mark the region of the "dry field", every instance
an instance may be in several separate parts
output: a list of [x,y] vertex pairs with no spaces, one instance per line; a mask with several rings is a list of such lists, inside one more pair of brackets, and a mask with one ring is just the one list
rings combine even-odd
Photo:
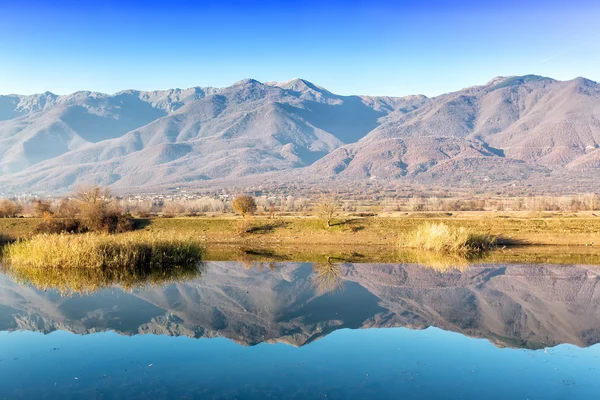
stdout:
[[[462,227],[475,233],[496,236],[500,246],[517,245],[600,246],[600,212],[451,212],[397,212],[368,216],[348,214],[339,215],[334,219],[330,228],[321,220],[313,216],[295,215],[282,216],[271,219],[265,216],[260,216],[244,219],[238,216],[219,214],[210,216],[142,219],[136,220],[141,232],[161,233],[192,236],[208,244],[273,245],[364,245],[397,246],[402,237],[426,223],[444,223],[451,227]],[[12,239],[29,237],[41,220],[34,218],[0,218],[0,238]]]

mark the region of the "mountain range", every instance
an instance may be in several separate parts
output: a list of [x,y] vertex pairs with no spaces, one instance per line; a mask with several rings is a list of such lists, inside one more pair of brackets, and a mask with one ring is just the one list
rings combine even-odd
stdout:
[[131,189],[147,187],[200,186],[207,182],[240,185],[249,178],[279,181],[367,180],[394,181],[445,186],[469,186],[500,182],[525,184],[533,182],[568,181],[570,185],[598,185],[600,168],[600,84],[583,78],[561,81],[534,75],[494,78],[488,83],[431,98],[421,95],[401,97],[340,96],[303,79],[263,83],[248,78],[225,88],[200,87],[159,91],[126,90],[112,95],[87,91],[59,96],[48,92],[29,96],[14,95],[0,96],[0,191],[35,191],[64,192],[79,184],[99,184],[121,189]]
[[0,275],[0,331],[27,330],[49,333],[59,329],[79,334],[90,334],[111,330],[125,335],[156,334],[194,337],[224,337],[244,345],[281,342],[297,346],[306,345],[339,329],[406,327],[412,329],[424,329],[431,326],[473,337],[484,338],[500,347],[543,348],[565,343],[586,347],[600,342],[600,282],[597,267],[580,265],[471,265],[464,271],[453,270],[443,273],[415,264],[340,264],[338,274],[339,284],[322,291],[310,263],[278,263],[271,268],[248,268],[233,262],[207,262],[201,278],[137,290],[105,289],[89,294],[62,296],[55,290],[39,290],[32,286],[17,283],[5,275]]

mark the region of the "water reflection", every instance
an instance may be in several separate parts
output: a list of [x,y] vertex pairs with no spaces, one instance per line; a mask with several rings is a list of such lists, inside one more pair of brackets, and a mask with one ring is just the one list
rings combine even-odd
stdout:
[[314,275],[313,280],[319,293],[324,293],[332,291],[343,290],[344,286],[344,281],[342,277],[342,265],[335,263],[329,258],[325,263],[314,263],[313,265]]
[[62,295],[87,294],[111,287],[117,287],[124,290],[131,290],[148,286],[159,286],[194,279],[200,277],[204,268],[204,263],[198,263],[181,266],[174,266],[167,268],[155,268],[139,266],[124,268],[21,268],[3,267],[2,271],[21,284],[30,285],[40,290],[56,290]]
[[[59,329],[81,334],[110,330],[127,335],[150,333],[199,338],[222,336],[245,345],[253,345],[263,342],[282,342],[301,347],[340,328],[375,328],[404,327],[422,329],[432,326],[469,336],[486,338],[497,346],[540,348],[566,343],[584,347],[600,342],[600,306],[599,267],[568,265],[511,265],[475,264],[465,268],[428,268],[415,264],[378,264],[340,263],[331,260],[321,264],[302,263],[208,262],[196,271],[182,271],[180,276],[146,276],[144,282],[171,284],[140,287],[121,277],[88,274],[65,276],[55,274],[18,277],[18,282],[9,276],[0,276],[0,330],[30,330],[48,333]],[[87,293],[61,297],[66,288]],[[116,282],[121,286],[104,288]]]
[[481,260],[483,258],[478,256],[468,257],[459,254],[451,253],[430,252],[409,250],[410,251],[402,251],[400,255],[403,259],[409,260],[409,262],[415,263],[427,268],[431,268],[439,272],[445,272],[455,270],[464,271],[470,264]]
[[258,262],[264,263],[281,262],[305,262],[322,263],[332,259],[336,262],[361,263],[389,263],[406,264],[415,263],[441,270],[454,269],[462,269],[471,264],[485,263],[492,264],[504,263],[521,264],[559,264],[600,265],[600,251],[593,247],[530,246],[503,248],[497,250],[486,252],[478,256],[464,257],[454,254],[421,251],[396,247],[376,246],[317,246],[309,248],[305,246],[293,247],[280,246],[276,248],[246,248],[235,245],[220,245],[206,247],[204,259],[215,261],[229,261],[234,260],[243,262],[249,267]]

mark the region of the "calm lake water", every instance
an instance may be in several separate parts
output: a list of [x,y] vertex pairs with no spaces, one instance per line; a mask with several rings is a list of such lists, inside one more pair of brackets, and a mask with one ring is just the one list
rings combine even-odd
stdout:
[[[65,277],[58,291],[36,282],[28,284],[7,275],[0,276],[0,399],[404,399],[598,399],[600,384],[600,267],[564,265],[474,265],[458,270],[443,271],[412,264],[338,264],[206,262],[199,277],[185,281],[129,290],[114,287],[101,289],[82,278]],[[74,282],[79,290],[89,288],[87,294],[69,292],[67,285]]]

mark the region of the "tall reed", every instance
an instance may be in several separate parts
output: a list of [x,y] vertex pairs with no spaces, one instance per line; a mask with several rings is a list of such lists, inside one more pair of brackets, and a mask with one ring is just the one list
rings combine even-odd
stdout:
[[422,250],[469,255],[477,254],[483,251],[493,249],[496,245],[496,239],[492,236],[476,233],[463,227],[452,227],[444,223],[426,223],[415,230],[407,234],[400,242],[401,246],[406,247],[414,248]]
[[115,235],[95,234],[89,233],[80,235],[64,234],[38,235],[28,240],[23,240],[6,245],[2,255],[3,263],[13,268],[99,268],[114,269],[142,267],[151,269],[160,268],[184,267],[196,264],[201,259],[202,249],[198,241],[187,238],[182,239],[169,237],[165,235],[134,233]]

